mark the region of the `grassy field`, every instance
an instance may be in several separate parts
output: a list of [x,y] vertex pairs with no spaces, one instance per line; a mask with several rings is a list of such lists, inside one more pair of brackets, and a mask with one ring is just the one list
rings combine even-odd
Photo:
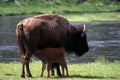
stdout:
[[110,12],[112,13],[91,13],[77,14],[66,14],[68,15],[64,14],[64,15],[69,21],[73,21],[82,22],[86,22],[99,21],[120,21],[120,13]]
[[92,63],[86,63],[72,64],[68,64],[69,73],[69,77],[62,77],[52,76],[51,78],[47,78],[47,74],[46,70],[43,78],[39,77],[41,70],[41,62],[37,61],[30,63],[31,73],[32,71],[33,78],[27,78],[29,77],[24,78],[20,78],[21,67],[21,63],[0,63],[0,80],[34,80],[32,79],[37,80],[120,80],[120,62],[116,61],[112,62],[99,62],[99,61]]
[[48,2],[44,0],[35,0],[37,1],[31,0],[19,0],[20,2],[20,4],[19,5],[12,2],[11,3],[7,3],[0,1],[0,16],[12,15],[16,15],[31,14],[35,14],[52,13],[56,13],[64,15],[70,19],[70,21],[80,21],[84,22],[85,20],[85,22],[92,21],[120,21],[120,2],[117,2],[117,0],[111,1],[113,0],[87,0],[83,3],[79,4],[77,4],[75,0],[54,0],[50,2]]
[[63,14],[68,13],[94,13],[99,12],[97,13],[102,12],[119,12],[120,8],[119,2],[120,4],[120,2],[107,0],[88,0],[83,3],[79,4],[77,4],[75,0],[54,0],[50,2],[48,2],[44,0],[35,0],[37,1],[32,0],[28,0],[24,1],[25,0],[20,0],[19,5],[14,3],[14,2],[9,3],[5,2],[1,2],[0,0],[0,15],[9,15],[22,14],[26,14],[41,13],[59,13]]

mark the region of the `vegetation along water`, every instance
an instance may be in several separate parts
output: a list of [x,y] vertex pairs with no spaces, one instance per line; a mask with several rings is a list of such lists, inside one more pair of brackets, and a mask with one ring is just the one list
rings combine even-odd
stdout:
[[0,3],[0,16],[11,15],[16,15],[20,14],[18,15],[29,14],[34,14],[51,13],[55,13],[62,14],[66,16],[67,16],[67,18],[73,21],[73,19],[76,21],[106,21],[106,20],[109,21],[119,21],[120,19],[120,14],[119,16],[120,12],[120,1],[118,0],[35,0],[37,1],[31,0],[1,0]]

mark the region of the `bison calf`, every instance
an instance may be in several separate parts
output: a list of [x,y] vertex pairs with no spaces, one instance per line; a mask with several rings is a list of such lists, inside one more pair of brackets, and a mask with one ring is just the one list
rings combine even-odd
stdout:
[[43,64],[42,63],[42,67],[41,78],[43,75],[44,71],[46,67],[46,63],[47,65],[48,77],[50,77],[50,74],[52,63],[59,63],[57,64],[61,65],[62,70],[62,74],[64,77],[64,69],[66,69],[66,73],[68,77],[69,73],[68,75],[68,70],[64,55],[65,54],[65,50],[62,46],[62,48],[45,48],[41,50],[36,50],[34,53],[34,54],[37,58],[41,59]]

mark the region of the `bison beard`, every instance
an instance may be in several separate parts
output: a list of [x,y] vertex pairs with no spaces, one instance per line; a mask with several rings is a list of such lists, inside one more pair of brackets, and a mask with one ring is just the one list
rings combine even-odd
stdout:
[[[23,68],[22,71],[21,77],[25,77],[24,67],[26,66],[27,74],[28,77],[32,77],[31,72],[30,74],[29,64],[29,60],[32,55],[34,55],[33,51],[37,49],[41,49],[49,47],[59,47],[64,46],[66,51],[71,52],[71,51],[76,53],[78,56],[82,56],[83,54],[89,50],[87,42],[87,39],[85,31],[84,32],[85,28],[83,25],[71,25],[63,16],[55,14],[43,14],[45,15],[40,15],[29,18],[27,18],[23,20],[17,25],[16,32],[17,40],[19,48],[21,55],[21,60]],[[56,67],[58,75],[61,76],[60,70],[59,69],[59,65],[56,63],[51,66]]]

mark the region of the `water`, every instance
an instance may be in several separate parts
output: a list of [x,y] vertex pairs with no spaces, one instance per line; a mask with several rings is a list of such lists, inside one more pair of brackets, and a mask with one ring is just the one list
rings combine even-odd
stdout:
[[111,61],[116,60],[120,60],[120,53],[119,55],[120,49],[120,22],[91,22],[93,23],[89,23],[87,24],[88,28],[88,42],[90,47],[90,51],[86,54],[86,57],[89,57],[95,59],[99,57],[100,56],[105,56],[105,58],[109,59]]
[[[82,62],[86,62],[95,61],[98,57],[103,56],[110,61],[118,60],[120,61],[120,29],[120,22],[95,22],[85,23],[75,22],[71,22],[71,24],[86,24],[87,28],[88,43],[90,48],[89,52],[85,54],[81,57],[79,57],[74,54],[69,54],[71,55],[66,54],[66,58],[67,62],[72,63]],[[8,62],[15,61],[15,62],[20,60],[20,56],[19,51],[17,46],[16,41],[15,31],[17,23],[23,19],[34,15],[20,15],[18,16],[7,16],[0,17],[0,62]]]

